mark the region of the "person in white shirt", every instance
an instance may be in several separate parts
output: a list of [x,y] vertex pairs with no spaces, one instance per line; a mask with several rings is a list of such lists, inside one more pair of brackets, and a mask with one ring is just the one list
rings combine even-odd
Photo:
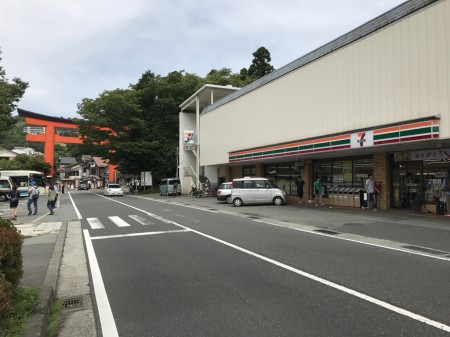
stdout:
[[366,190],[367,194],[367,202],[366,206],[367,207],[363,206],[362,207],[363,210],[367,208],[370,209],[370,205],[372,201],[373,203],[373,211],[377,211],[377,200],[375,183],[373,179],[373,174],[369,172],[368,177],[368,178],[365,183]]

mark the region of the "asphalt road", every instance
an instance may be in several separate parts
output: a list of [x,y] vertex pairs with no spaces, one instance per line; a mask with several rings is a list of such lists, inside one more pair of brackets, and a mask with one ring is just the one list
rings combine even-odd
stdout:
[[[99,194],[84,191],[70,194],[82,219],[98,316],[103,336],[347,336],[450,336],[450,259],[445,255],[423,255],[394,247],[383,241],[370,244],[359,236],[368,223],[378,223],[379,232],[368,235],[374,238],[381,236],[395,242],[397,231],[391,231],[393,239],[383,229],[388,223],[370,215],[337,217],[339,210],[300,210],[298,219],[280,223],[258,216],[267,212],[281,212],[280,218],[296,209],[268,205],[236,209],[228,205],[205,206],[183,203],[182,198],[154,200],[130,196],[107,198]],[[420,221],[410,229],[416,233],[412,236],[405,235],[402,241],[411,244],[426,244],[435,249],[448,248],[448,240],[440,238],[445,231],[439,222],[427,229],[420,226]],[[350,238],[306,230],[304,226],[317,226],[359,232]],[[395,223],[409,220],[394,218]]]

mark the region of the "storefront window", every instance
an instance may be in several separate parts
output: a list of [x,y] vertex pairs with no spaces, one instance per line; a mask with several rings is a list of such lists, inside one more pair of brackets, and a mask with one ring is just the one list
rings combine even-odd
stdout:
[[270,178],[272,182],[282,189],[285,190],[288,195],[296,195],[295,178],[300,174],[301,168],[298,164],[294,163],[282,163],[274,165],[273,164],[264,166],[264,173],[266,178]]
[[[369,158],[365,159],[357,159],[353,161],[353,187],[364,187],[366,181],[369,173],[373,173],[373,160],[372,158]],[[375,177],[376,181],[377,177]]]
[[367,158],[365,159],[344,160],[328,161],[316,161],[313,166],[314,172],[314,180],[317,176],[321,176],[323,182],[328,188],[335,187],[363,187],[368,175],[368,173],[373,172],[373,158]]
[[255,177],[256,175],[256,166],[254,165],[250,166],[243,166],[243,177]]

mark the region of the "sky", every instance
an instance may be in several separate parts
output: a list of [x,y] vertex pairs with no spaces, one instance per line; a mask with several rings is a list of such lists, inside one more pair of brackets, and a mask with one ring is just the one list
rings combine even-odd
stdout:
[[79,117],[76,106],[85,98],[95,98],[105,90],[124,89],[137,82],[146,70],[164,76],[173,71],[186,71],[204,78],[211,69],[229,68],[235,73],[250,66],[255,51],[263,45],[270,53],[272,65],[277,69],[352,30],[404,2],[403,0],[225,0],[75,0],[71,1],[51,0],[0,0],[0,47],[2,52],[0,64],[6,72],[6,78],[19,77],[30,85],[17,107],[49,116],[68,118]]

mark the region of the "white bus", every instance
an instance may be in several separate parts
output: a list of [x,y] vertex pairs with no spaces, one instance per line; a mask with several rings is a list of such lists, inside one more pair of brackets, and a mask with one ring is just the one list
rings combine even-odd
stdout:
[[20,197],[28,197],[28,189],[31,181],[36,181],[37,186],[45,188],[46,181],[46,177],[42,172],[26,170],[0,170],[0,176],[7,176],[11,178],[13,184],[17,185],[19,193],[20,193]]

